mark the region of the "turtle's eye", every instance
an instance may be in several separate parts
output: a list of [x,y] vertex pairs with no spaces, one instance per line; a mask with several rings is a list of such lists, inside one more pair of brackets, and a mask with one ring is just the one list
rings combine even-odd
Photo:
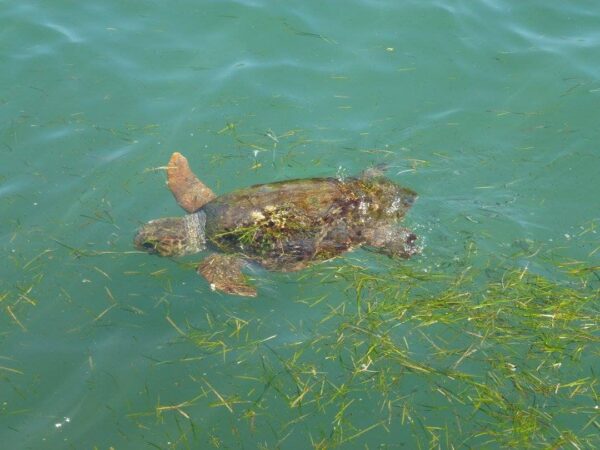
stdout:
[[155,245],[151,242],[147,241],[142,244],[142,247],[147,250],[155,250]]

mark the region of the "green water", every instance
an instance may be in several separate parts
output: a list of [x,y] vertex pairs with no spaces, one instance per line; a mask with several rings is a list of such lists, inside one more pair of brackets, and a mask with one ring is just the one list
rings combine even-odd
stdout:
[[[0,269],[0,439],[5,449],[404,448],[600,448],[599,320],[600,131],[600,4],[596,1],[391,1],[263,1],[83,2],[4,1],[0,7],[0,228],[4,261]],[[201,179],[219,194],[251,184],[302,177],[354,174],[372,164],[387,163],[390,177],[421,194],[405,221],[425,244],[422,255],[400,263],[362,250],[296,274],[278,274],[256,269],[249,273],[260,292],[255,300],[216,294],[194,272],[195,256],[175,261],[133,252],[134,229],[149,219],[181,213],[165,186],[164,166],[175,149],[184,153]],[[537,290],[512,299],[514,287],[538,274],[559,290],[545,299],[588,299],[579,307],[569,300],[573,321],[546,312]],[[505,331],[488,338],[474,304],[459,303],[469,297],[514,302],[485,305],[487,315],[503,310]],[[447,303],[441,293],[457,286],[463,291]],[[490,385],[503,395],[482,400]]]

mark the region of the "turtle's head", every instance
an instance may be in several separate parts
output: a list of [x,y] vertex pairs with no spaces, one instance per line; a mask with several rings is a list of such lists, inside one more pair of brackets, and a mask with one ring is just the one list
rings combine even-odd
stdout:
[[162,256],[179,256],[199,252],[205,248],[204,231],[204,215],[195,214],[191,214],[183,217],[177,217],[163,218],[151,221],[142,226],[138,231],[134,239],[134,244],[137,249]]

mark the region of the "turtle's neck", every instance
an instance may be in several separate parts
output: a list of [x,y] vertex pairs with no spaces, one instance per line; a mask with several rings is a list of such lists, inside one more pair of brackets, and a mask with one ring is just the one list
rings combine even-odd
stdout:
[[204,250],[206,247],[205,228],[206,220],[206,214],[202,211],[198,211],[191,214],[187,214],[183,219],[188,241],[187,245],[189,253],[195,253]]

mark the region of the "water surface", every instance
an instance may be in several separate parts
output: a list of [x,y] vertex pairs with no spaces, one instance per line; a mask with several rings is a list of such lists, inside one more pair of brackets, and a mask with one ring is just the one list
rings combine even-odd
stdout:
[[[598,339],[599,191],[600,34],[598,2],[490,1],[273,1],[78,2],[4,2],[0,19],[2,43],[0,82],[0,229],[5,262],[1,267],[0,438],[6,448],[162,448],[470,448],[533,447],[598,448]],[[185,153],[199,177],[219,194],[251,184],[299,177],[352,175],[373,164],[387,163],[390,178],[419,192],[420,198],[405,220],[426,245],[422,255],[404,263],[360,251],[297,274],[250,273],[261,294],[252,300],[215,294],[194,272],[194,256],[176,261],[133,252],[132,235],[141,222],[181,212],[165,187],[164,165],[175,150]],[[485,305],[491,311],[503,311],[504,331],[489,334],[474,305],[505,298],[512,303]],[[588,299],[564,304],[570,316],[548,311],[561,299]],[[552,288],[528,277],[542,275]],[[457,286],[462,294],[440,295]]]

